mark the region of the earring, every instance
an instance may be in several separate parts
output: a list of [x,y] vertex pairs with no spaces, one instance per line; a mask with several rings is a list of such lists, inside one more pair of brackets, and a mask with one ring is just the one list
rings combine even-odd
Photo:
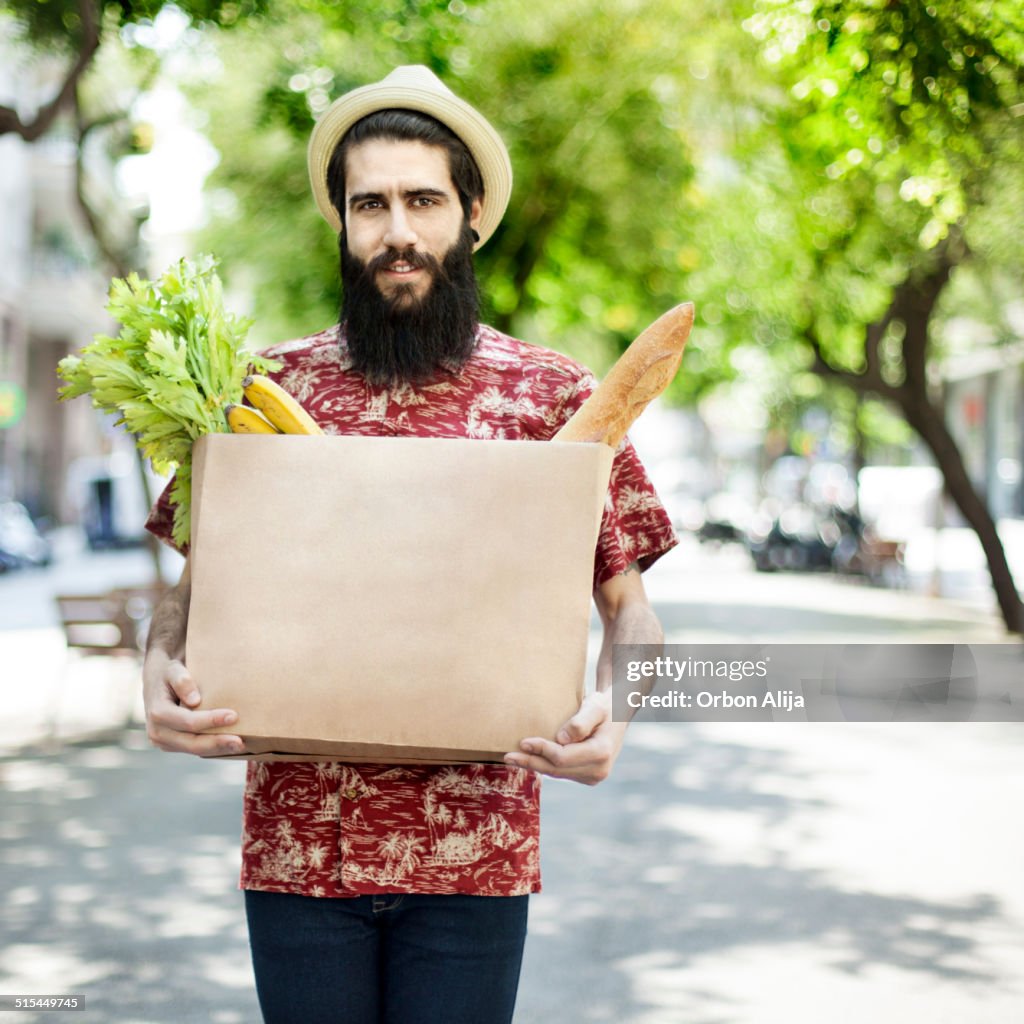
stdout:
[[473,238],[475,243],[480,243],[480,236],[476,229],[471,229],[471,234]]

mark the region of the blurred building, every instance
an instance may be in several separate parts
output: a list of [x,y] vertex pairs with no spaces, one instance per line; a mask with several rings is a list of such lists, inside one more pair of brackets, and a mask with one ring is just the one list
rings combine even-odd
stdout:
[[[105,309],[109,271],[102,263],[78,201],[77,145],[67,113],[41,138],[30,145],[11,133],[0,136],[0,498],[23,502],[34,516],[65,524],[98,514],[96,481],[125,473],[125,439],[84,400],[58,404],[56,365],[63,356],[89,343],[94,333],[111,328]],[[25,119],[55,94],[64,65],[34,58],[0,29],[0,102],[17,107]],[[81,184],[106,224],[124,239],[138,226],[114,194],[112,161],[99,143],[83,153]],[[141,491],[129,459],[127,470],[136,492]]]
[[[994,519],[1024,518],[1024,323],[1024,302],[1018,308],[1007,310],[1009,320],[1018,335],[1017,340],[998,344],[992,339],[973,337],[970,349],[946,360],[943,366],[947,422],[962,453],[971,479],[977,491],[986,500]],[[968,337],[981,329],[967,320],[953,326],[957,334]]]

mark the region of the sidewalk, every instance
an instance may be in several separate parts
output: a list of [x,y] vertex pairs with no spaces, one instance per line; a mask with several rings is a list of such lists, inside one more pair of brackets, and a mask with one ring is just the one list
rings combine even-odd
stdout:
[[[57,536],[55,564],[47,569],[25,570],[0,576],[0,662],[4,667],[0,729],[0,754],[48,741],[83,737],[120,729],[130,719],[141,720],[140,664],[129,658],[86,657],[66,648],[55,600],[56,594],[101,593],[117,586],[143,585],[151,581],[153,572],[149,555],[141,549],[91,553],[78,533],[68,530]],[[182,560],[168,550],[163,564],[166,577],[175,578]]]
[[[1024,995],[1024,879],[1022,875],[1024,768],[1019,725],[1001,723],[889,724],[869,723],[656,723],[633,725],[612,778],[593,790],[549,779],[544,785],[542,854],[545,890],[533,900],[516,1024],[548,1020],[626,1024],[905,1024],[909,1021],[1017,1024]],[[0,993],[85,993],[84,1024],[253,1024],[258,1020],[237,878],[239,817],[245,766],[159,753],[134,729],[48,753],[23,750],[0,758],[0,857],[5,885],[0,921]],[[1005,639],[995,617],[973,606],[816,577],[755,575],[736,554],[684,546],[648,574],[648,586],[671,640],[945,640],[969,643]],[[46,679],[64,669],[58,636],[39,617],[45,580],[40,576],[18,596],[0,579],[0,606],[19,616],[20,628],[0,631],[5,678],[5,730],[22,744],[37,735],[50,699]],[[60,702],[60,721],[70,723],[86,711],[117,727],[138,683],[84,677],[93,664],[74,666]],[[61,583],[94,582],[144,563],[126,553],[79,561]],[[22,1014],[18,1021],[49,1020],[49,1016]]]
[[787,643],[926,642],[993,643],[1009,639],[995,609],[994,599],[986,592],[970,600],[931,597],[918,591],[876,588],[857,578],[822,574],[760,573],[753,570],[748,554],[738,546],[702,547],[689,537],[644,575],[646,590],[657,607],[669,642],[783,642]]

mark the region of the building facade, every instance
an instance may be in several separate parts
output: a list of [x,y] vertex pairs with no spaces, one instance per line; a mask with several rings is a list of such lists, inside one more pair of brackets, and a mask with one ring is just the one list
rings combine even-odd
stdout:
[[968,472],[977,491],[986,501],[994,519],[1024,519],[1024,344],[1024,340],[1002,345],[980,347],[968,354],[947,360],[943,368],[947,422],[964,457]]
[[[111,329],[105,308],[110,273],[99,258],[77,198],[78,150],[68,119],[60,119],[46,134],[30,145],[11,132],[0,137],[0,499],[23,502],[32,515],[55,524],[82,523],[98,515],[96,481],[121,477],[127,482],[119,499],[141,504],[143,490],[131,456],[131,441],[85,402],[58,403],[56,365],[63,356],[89,343],[95,333]],[[57,90],[64,66],[37,59],[22,46],[0,34],[0,102],[17,107],[27,118]],[[86,152],[82,179],[92,194],[108,193],[103,216],[118,206],[113,191],[113,166],[99,145]]]

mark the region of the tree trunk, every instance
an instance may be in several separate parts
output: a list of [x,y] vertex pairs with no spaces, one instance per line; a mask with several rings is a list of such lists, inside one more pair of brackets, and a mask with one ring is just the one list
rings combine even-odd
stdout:
[[15,107],[0,106],[0,135],[14,133],[27,142],[33,142],[50,130],[62,108],[71,100],[80,79],[91,63],[100,45],[100,11],[96,0],[79,0],[79,11],[82,33],[78,53],[55,97],[39,109],[33,119],[24,123]]
[[[859,480],[861,471],[867,464],[867,447],[865,435],[861,420],[861,412],[864,401],[864,395],[855,392],[855,399],[856,403],[853,416],[854,440],[853,463],[853,475],[855,481]],[[861,514],[859,488],[855,487],[855,501],[854,510],[859,517]]]
[[[946,424],[943,409],[933,404],[928,397],[927,364],[930,319],[954,266],[966,256],[967,249],[959,233],[955,231],[937,253],[934,263],[925,271],[911,274],[895,288],[889,307],[877,322],[867,326],[865,334],[865,369],[859,372],[833,366],[824,356],[822,342],[812,328],[804,333],[814,353],[814,371],[852,387],[860,395],[876,395],[899,406],[906,420],[932,452],[947,491],[979,539],[985,555],[995,595],[1008,632],[1024,634],[1024,609],[990,511],[970,481],[961,452]],[[889,324],[900,321],[906,327],[901,350],[905,378],[898,384],[888,382],[883,375],[879,348]]]
[[908,423],[914,428],[930,450],[943,477],[947,492],[978,537],[985,555],[997,601],[1007,630],[1019,634],[1024,633],[1024,606],[1012,575],[995,523],[987,506],[972,484],[959,449],[947,426],[941,413],[926,400],[907,395],[899,402]]

